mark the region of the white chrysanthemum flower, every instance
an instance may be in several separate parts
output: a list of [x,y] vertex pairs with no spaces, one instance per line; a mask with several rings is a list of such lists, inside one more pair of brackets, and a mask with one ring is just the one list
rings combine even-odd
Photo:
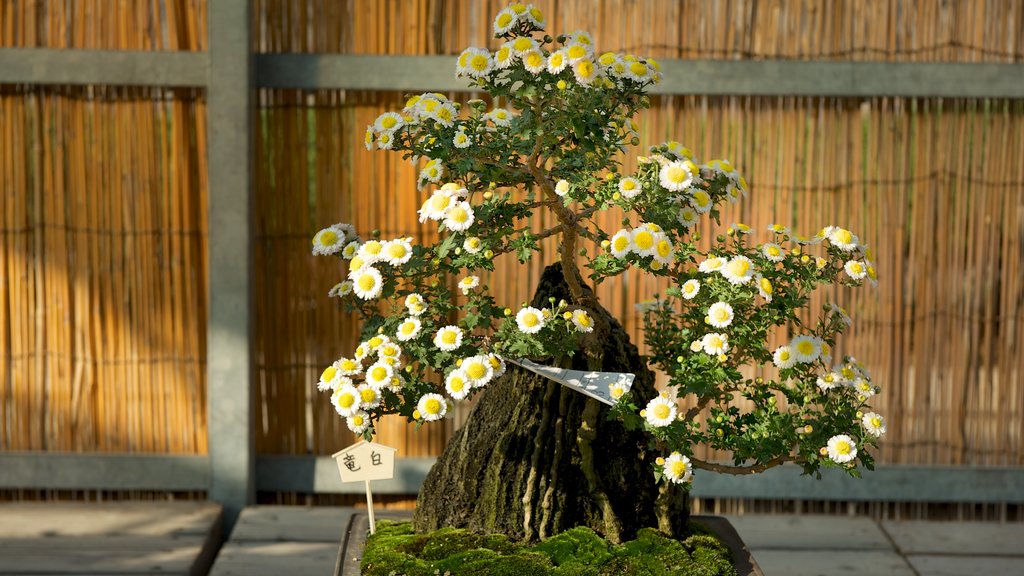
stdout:
[[554,188],[555,194],[563,198],[570,190],[571,186],[569,182],[564,179],[560,179],[556,184]]
[[624,258],[628,255],[631,249],[631,235],[629,231],[623,229],[618,231],[610,240],[609,248],[612,255],[619,259]]
[[341,357],[335,364],[343,376],[353,376],[361,373],[363,368],[361,362],[351,358]]
[[854,280],[861,280],[867,276],[867,270],[863,262],[856,260],[850,260],[845,263],[844,270],[849,277]]
[[816,384],[820,390],[825,391],[835,389],[843,384],[842,378],[834,372],[829,372],[818,377],[816,381]]
[[351,431],[356,434],[361,434],[367,430],[370,425],[371,421],[368,414],[366,412],[359,410],[346,418],[346,424]]
[[625,383],[619,382],[614,383],[610,384],[608,389],[609,395],[612,399],[617,401],[630,391],[631,385]]
[[[398,363],[401,359],[402,352],[402,348],[397,344],[389,341],[378,347],[376,351],[379,359],[387,361],[395,368],[400,367]],[[395,363],[391,363],[392,359]]]
[[642,192],[642,185],[640,181],[633,177],[625,177],[620,180],[618,184],[618,189],[622,196],[628,199],[632,199]]
[[536,75],[539,74],[545,70],[547,66],[547,61],[539,49],[534,49],[522,54],[521,59],[525,69],[532,74]]
[[546,319],[542,311],[530,306],[528,306],[521,309],[516,315],[516,320],[519,330],[528,334],[534,334],[540,331],[546,323]]
[[476,355],[463,360],[460,369],[465,375],[469,384],[474,387],[481,387],[486,385],[492,380],[494,372],[488,356],[484,355]]
[[417,404],[417,411],[422,419],[426,421],[436,421],[442,419],[445,415],[447,411],[447,404],[443,396],[433,393],[429,393],[421,397]]
[[568,58],[565,49],[554,51],[549,57],[547,63],[547,69],[549,73],[556,75],[563,71],[569,64]]
[[376,140],[378,149],[385,150],[391,150],[394,145],[394,137],[393,133],[389,132],[383,132],[379,133]]
[[850,436],[846,435],[836,435],[829,439],[827,445],[827,455],[835,462],[841,464],[847,463],[855,459],[857,455],[857,451],[856,444]]
[[370,348],[371,351],[375,351],[379,349],[379,347],[385,344],[390,343],[390,338],[385,335],[381,334],[377,334],[370,338],[366,343]]
[[755,269],[753,264],[750,259],[745,256],[737,256],[733,258],[722,268],[721,273],[731,284],[740,285],[749,283],[754,277]]
[[522,36],[515,38],[510,41],[510,47],[515,54],[520,56],[539,47],[537,41],[530,37]]
[[346,418],[352,415],[359,410],[360,399],[359,391],[352,384],[343,385],[336,389],[332,395],[331,401],[339,415]]
[[458,286],[464,294],[468,294],[472,290],[480,285],[480,281],[477,275],[470,275],[460,280]]
[[440,350],[448,352],[456,350],[461,346],[463,338],[463,333],[461,329],[456,326],[448,325],[438,330],[435,334],[433,341],[434,345]]
[[792,368],[797,362],[790,346],[784,345],[776,349],[773,354],[773,364],[780,369],[785,369]]
[[362,343],[355,349],[354,354],[355,359],[360,362],[369,356],[373,352],[368,343]]
[[733,309],[731,305],[725,302],[719,301],[709,307],[708,313],[705,319],[705,322],[717,328],[724,328],[730,325],[734,317]]
[[364,145],[367,151],[372,151],[374,146],[375,140],[375,133],[373,125],[369,125],[366,129],[364,136]]
[[464,149],[469,147],[472,143],[472,139],[465,132],[457,131],[453,138],[453,145],[458,149]]
[[417,293],[410,293],[405,300],[405,305],[407,309],[412,316],[420,316],[425,312],[427,308],[423,297]]
[[400,114],[393,112],[385,112],[376,118],[374,122],[374,128],[379,132],[392,132],[403,126],[403,119]]
[[677,408],[675,402],[669,399],[666,395],[662,394],[650,401],[647,405],[644,411],[644,416],[648,424],[654,427],[662,427],[670,425],[676,419],[677,413]]
[[858,248],[858,238],[848,230],[837,227],[828,227],[825,235],[832,245],[845,252],[851,252]]
[[484,117],[488,118],[496,126],[503,127],[507,127],[511,125],[512,116],[510,112],[503,108],[495,108]]
[[774,291],[774,287],[772,283],[769,279],[757,274],[755,278],[755,285],[757,286],[759,295],[767,302],[772,302]]
[[584,86],[590,86],[599,75],[599,70],[592,61],[588,59],[584,59],[577,62],[572,65],[574,76],[577,82]]
[[636,82],[643,83],[651,80],[655,71],[650,68],[645,62],[637,61],[633,61],[628,64],[627,69],[627,78]]
[[713,200],[708,192],[699,188],[690,187],[686,189],[687,192],[690,196],[689,203],[698,214],[704,214],[709,212],[713,205]]
[[677,452],[673,452],[669,457],[665,459],[663,466],[663,475],[671,482],[675,484],[683,484],[690,481],[693,476],[693,470],[689,458]]
[[405,379],[400,374],[396,374],[396,375],[392,377],[386,387],[389,390],[394,393],[399,393],[405,384]]
[[352,281],[346,280],[336,284],[329,290],[328,295],[330,297],[342,297],[346,296],[352,292],[353,286]]
[[571,320],[577,332],[584,333],[591,333],[594,329],[594,324],[592,318],[586,310],[573,310]]
[[781,262],[785,260],[786,256],[785,250],[777,244],[773,243],[766,243],[761,246],[761,251],[765,258],[772,262]]
[[394,370],[392,366],[386,362],[382,361],[378,361],[366,368],[365,379],[368,385],[379,387],[385,386],[394,374]]
[[370,266],[365,266],[351,273],[350,279],[353,284],[353,290],[358,297],[364,300],[370,300],[378,297],[382,293],[383,287],[383,278],[378,270]]
[[322,392],[336,388],[335,383],[340,380],[342,375],[337,361],[323,371],[317,384],[317,389]]
[[861,376],[857,376],[851,381],[851,385],[857,392],[859,396],[862,396],[866,399],[875,395],[877,391],[875,387],[867,380]]
[[418,317],[411,316],[404,319],[397,329],[396,338],[400,341],[408,341],[416,338],[419,334],[421,330],[422,324]]
[[697,222],[699,215],[695,208],[691,206],[684,206],[680,211],[677,217],[678,220],[681,225],[687,228],[693,227]]
[[460,368],[451,372],[445,379],[445,389],[448,394],[456,400],[462,400],[466,398],[472,389],[472,387],[467,381],[466,376]]
[[478,237],[473,236],[465,239],[462,246],[465,251],[470,254],[476,254],[482,251],[483,247],[482,240]]
[[506,365],[503,359],[499,356],[490,352],[487,356],[493,370],[494,378],[497,378],[503,375],[506,371]]
[[418,211],[420,224],[426,222],[428,219],[438,221],[442,220],[449,209],[456,200],[450,194],[445,191],[437,190],[426,200]]
[[796,362],[809,363],[818,359],[821,354],[821,344],[818,338],[810,336],[802,335],[793,338],[789,345]]
[[495,36],[500,36],[504,35],[514,28],[518,21],[518,14],[509,8],[505,8],[496,15],[493,26]]
[[701,339],[702,348],[707,355],[718,356],[726,353],[729,349],[728,339],[727,335],[719,333],[708,333]]
[[408,262],[411,258],[413,254],[412,245],[410,239],[406,238],[399,238],[385,242],[382,251],[381,256],[384,261],[393,266],[399,266]]
[[777,223],[772,223],[774,224],[769,225],[767,229],[775,234],[782,235],[788,235],[790,232],[789,228]]
[[668,237],[662,233],[656,234],[653,258],[658,262],[664,265],[669,265],[672,261],[675,255],[673,246]]
[[657,238],[655,233],[645,226],[640,226],[632,231],[630,239],[630,248],[633,252],[642,257],[654,256],[655,248]]
[[351,241],[345,245],[345,246],[342,250],[342,257],[346,260],[350,260],[356,256],[361,245],[358,241]]
[[689,348],[691,352],[700,352],[703,348],[703,344],[702,340],[695,340],[690,343]]
[[515,61],[516,54],[512,48],[510,42],[505,42],[494,54],[493,58],[495,67],[499,69],[508,69]]
[[885,419],[880,415],[874,412],[867,412],[862,418],[862,423],[866,431],[870,434],[876,437],[880,437],[886,433],[886,426]]
[[535,27],[541,30],[543,30],[546,21],[542,11],[531,4],[527,6],[526,10],[523,14],[530,23]]
[[693,299],[699,293],[701,286],[700,282],[695,279],[689,279],[681,287],[682,295],[684,299],[689,300]]
[[360,395],[360,409],[366,410],[374,408],[379,406],[381,402],[380,388],[384,387],[387,383],[381,384],[378,388],[368,383],[364,383],[357,388]]
[[566,58],[571,65],[588,59],[593,54],[592,46],[584,43],[569,41],[562,51],[564,51]]
[[662,167],[659,173],[659,181],[662,187],[675,192],[682,191],[689,187],[693,179],[689,166],[685,161],[674,161],[666,164]]
[[468,201],[459,201],[452,205],[445,214],[444,224],[447,229],[454,231],[466,231],[474,224],[475,214],[472,207]]
[[315,255],[331,255],[343,250],[345,239],[344,233],[335,227],[331,226],[323,229],[317,232],[312,241],[312,253]]
[[365,264],[372,264],[382,259],[383,255],[384,243],[376,240],[369,240],[361,245],[358,250],[356,256],[362,259]]
[[431,158],[420,172],[419,177],[421,180],[425,180],[434,183],[440,182],[445,172],[440,160],[432,159]]
[[701,262],[698,268],[699,271],[705,273],[711,273],[722,270],[725,266],[727,262],[723,257],[711,256]]

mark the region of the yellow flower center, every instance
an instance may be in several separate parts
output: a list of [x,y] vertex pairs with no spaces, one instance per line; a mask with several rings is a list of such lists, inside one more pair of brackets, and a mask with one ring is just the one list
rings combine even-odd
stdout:
[[465,382],[460,378],[456,376],[451,379],[449,386],[452,391],[456,392],[460,392],[465,386]]
[[427,413],[432,415],[440,413],[441,407],[441,403],[438,399],[434,398],[429,398],[424,404],[424,408]]
[[334,232],[330,230],[325,230],[320,236],[320,244],[324,246],[333,246],[338,240],[338,235]]
[[359,392],[360,394],[362,402],[370,402],[374,401],[377,397],[377,392],[372,388],[365,388]]
[[531,8],[530,11],[531,16],[539,23],[543,23],[544,19],[543,14],[540,9],[536,8]]
[[379,365],[371,371],[371,377],[377,381],[381,381],[385,379],[388,375],[387,370]]
[[415,325],[412,321],[403,323],[400,327],[400,331],[406,335],[412,334],[415,330]]
[[629,237],[621,236],[616,238],[615,242],[613,246],[616,251],[623,251],[627,249],[629,244]]
[[563,62],[563,53],[556,52],[550,56],[549,62],[552,67],[556,68],[561,66]]
[[670,166],[666,172],[666,176],[667,180],[675,184],[680,184],[685,181],[690,177],[690,173],[682,166]]
[[767,247],[766,251],[769,256],[773,257],[777,257],[781,255],[781,251],[779,247],[774,245]]
[[814,342],[804,340],[800,342],[797,346],[797,350],[801,355],[808,356],[813,354],[815,350]]
[[468,218],[468,214],[466,210],[461,206],[457,206],[449,212],[449,217],[452,221],[460,224],[465,222]]
[[513,41],[512,48],[519,52],[524,52],[532,48],[532,43],[529,38],[525,37],[520,37]]
[[715,319],[719,321],[726,321],[729,317],[729,311],[723,308],[718,308],[715,313]]
[[653,408],[653,412],[655,417],[662,420],[668,418],[670,413],[670,409],[668,405],[664,404],[659,404]]
[[587,79],[593,76],[594,70],[594,66],[592,62],[586,61],[581,61],[577,66],[576,70],[580,77]]
[[745,260],[733,260],[728,265],[730,272],[734,275],[738,277],[742,277],[747,275],[749,271],[750,267],[750,263]]
[[709,339],[709,343],[712,348],[720,348],[723,346],[723,342],[721,338],[717,336],[713,336]]
[[355,361],[347,359],[341,362],[341,368],[345,371],[351,371],[356,369],[357,365]]
[[862,264],[858,262],[854,262],[850,265],[850,269],[853,274],[859,274],[863,273],[864,268]]
[[330,382],[335,376],[337,372],[336,368],[332,366],[328,366],[323,372],[321,376],[321,380],[325,382]]
[[484,377],[486,373],[486,367],[482,363],[478,362],[473,362],[467,367],[465,367],[466,374],[472,379],[476,380],[480,379]]
[[779,356],[781,361],[784,362],[788,361],[791,357],[791,353],[787,350],[784,350],[780,352]]
[[846,455],[850,453],[852,448],[849,442],[841,441],[836,444],[835,448],[836,452],[842,455]]
[[513,18],[512,14],[506,13],[499,14],[497,21],[498,28],[504,28],[508,26],[511,22]]
[[638,62],[634,62],[630,64],[630,70],[634,75],[642,77],[647,75],[647,67],[642,63]]
[[577,316],[577,321],[581,326],[585,327],[589,327],[592,323],[592,321],[588,314],[582,313]]
[[528,67],[537,68],[543,66],[543,56],[538,52],[530,52],[526,59],[526,63]]
[[355,402],[354,396],[350,393],[346,393],[339,395],[337,403],[343,408],[350,408]]
[[643,250],[650,249],[654,243],[654,235],[647,231],[641,231],[635,235],[634,242],[639,249]]
[[401,258],[405,256],[407,252],[405,245],[395,243],[391,245],[388,250],[391,257],[396,259]]
[[365,243],[362,248],[364,249],[366,253],[372,255],[376,255],[380,253],[383,247],[381,243],[377,241],[372,240]]
[[376,279],[373,275],[369,274],[365,274],[359,277],[358,284],[362,290],[368,292],[372,290],[376,285]]
[[852,241],[852,233],[845,229],[841,229],[834,232],[833,235],[834,240],[838,243],[845,244],[850,244]]
[[636,184],[635,181],[631,180],[625,180],[622,182],[622,186],[623,190],[630,191],[634,190],[636,188]]
[[671,243],[662,239],[657,245],[656,249],[659,256],[664,257],[668,257],[671,252],[672,248]]
[[361,416],[356,415],[352,417],[352,424],[356,427],[362,426],[364,422],[364,418]]
[[773,286],[771,282],[766,278],[762,278],[760,281],[760,286],[762,291],[766,294],[772,295],[773,291]]
[[539,323],[539,319],[536,314],[531,312],[532,313],[525,314],[522,319],[523,324],[527,326],[527,327],[531,327],[535,326]]
[[389,130],[393,128],[397,125],[397,119],[392,116],[385,116],[380,123],[385,130]]
[[574,59],[583,58],[586,54],[586,48],[581,45],[573,45],[568,48],[567,54],[570,59]]
[[485,70],[488,64],[488,59],[485,55],[481,54],[477,54],[472,57],[469,64],[472,68],[478,72]]
[[675,477],[681,477],[686,473],[687,469],[687,464],[681,460],[677,460],[672,463],[671,468],[672,475]]
[[457,339],[457,334],[453,331],[447,331],[442,334],[441,339],[443,343],[447,345],[454,345]]

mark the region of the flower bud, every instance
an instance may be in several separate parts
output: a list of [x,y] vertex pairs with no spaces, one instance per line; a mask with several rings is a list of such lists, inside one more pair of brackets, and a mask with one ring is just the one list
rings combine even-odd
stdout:
[[494,255],[493,251],[489,249],[484,252],[485,257],[490,258],[492,258]]
[[503,312],[504,315],[507,316],[511,316],[513,311],[509,308],[505,308]]
[[486,190],[483,195],[484,199],[489,200],[493,197],[493,192],[490,190]]
[[567,83],[563,80],[559,80],[556,85],[556,87],[560,90],[566,90],[567,86]]

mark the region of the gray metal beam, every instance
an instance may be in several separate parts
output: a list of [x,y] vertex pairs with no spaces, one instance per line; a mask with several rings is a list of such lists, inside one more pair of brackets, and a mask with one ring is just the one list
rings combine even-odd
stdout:
[[[366,492],[363,483],[342,483],[336,461],[330,457],[296,456],[260,456],[257,460],[257,490],[308,493],[329,493],[362,494]],[[379,494],[416,494],[436,458],[396,458],[395,479],[374,481],[372,487],[373,492]]]
[[2,452],[0,456],[0,489],[46,489],[79,490],[101,489],[112,490],[203,491],[208,489],[210,480],[209,459],[205,456],[165,455],[55,453],[26,452]]
[[218,0],[208,3],[209,40],[209,72],[207,98],[209,210],[208,221],[209,309],[207,351],[209,448],[211,464],[210,499],[222,503],[225,511],[225,530],[229,533],[244,506],[254,501],[254,468],[252,366],[250,322],[251,275],[250,236],[253,144],[252,133],[254,95],[250,30],[251,0]]
[[2,48],[0,52],[0,83],[20,84],[103,85],[189,87],[205,86],[207,79],[207,54],[202,52],[148,51],[127,51],[15,48]]
[[[653,94],[844,96],[862,97],[889,96],[987,98],[1024,98],[1024,64],[988,64],[763,60],[759,61],[667,60],[661,63],[666,80],[650,89]],[[454,78],[455,58],[446,56],[391,56],[323,54],[261,54],[256,56],[257,85],[264,88],[423,91],[468,91],[467,81]]]

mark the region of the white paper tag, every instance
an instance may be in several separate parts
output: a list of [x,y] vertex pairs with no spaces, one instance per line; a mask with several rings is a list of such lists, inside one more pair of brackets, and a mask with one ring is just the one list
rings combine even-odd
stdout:
[[342,482],[351,482],[390,479],[394,477],[395,453],[397,449],[372,442],[361,441],[338,452],[333,455],[337,462]]
[[603,372],[570,370],[538,364],[526,359],[516,360],[508,359],[506,360],[534,373],[560,383],[610,406],[614,405],[616,401],[611,392],[612,387],[620,387],[623,393],[628,392],[632,385],[635,378],[635,374],[629,373]]

